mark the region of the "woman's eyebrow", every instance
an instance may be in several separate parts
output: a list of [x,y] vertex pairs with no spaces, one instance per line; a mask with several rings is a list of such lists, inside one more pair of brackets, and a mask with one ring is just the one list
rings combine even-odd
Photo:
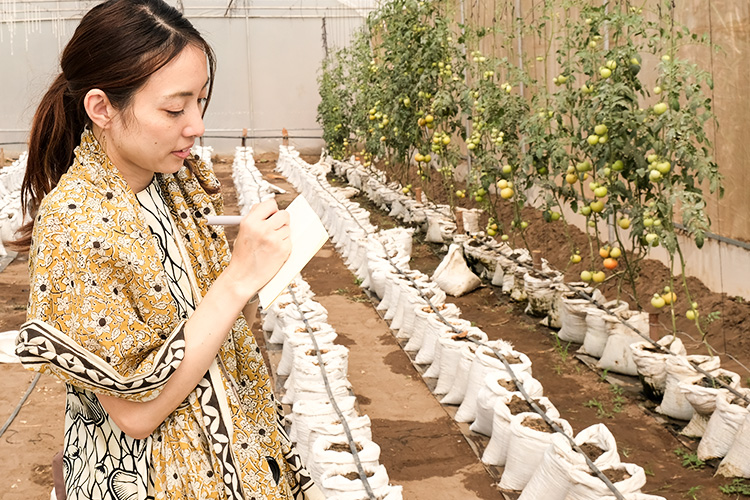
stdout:
[[[176,98],[181,97],[190,97],[195,95],[195,93],[191,91],[179,91],[172,94],[165,96],[167,100],[168,99]],[[206,88],[209,82],[208,78],[201,89],[202,90]]]

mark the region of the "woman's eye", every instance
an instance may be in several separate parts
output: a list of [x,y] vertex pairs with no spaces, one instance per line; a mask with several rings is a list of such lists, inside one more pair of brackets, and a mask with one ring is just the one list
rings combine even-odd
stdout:
[[166,110],[169,115],[175,117],[182,115],[184,112],[184,110],[180,110],[174,111],[170,110]]

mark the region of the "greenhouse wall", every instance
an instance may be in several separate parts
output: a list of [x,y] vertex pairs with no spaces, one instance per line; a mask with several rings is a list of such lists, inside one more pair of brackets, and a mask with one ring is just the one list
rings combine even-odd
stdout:
[[[217,55],[218,67],[214,95],[206,117],[206,144],[212,145],[217,152],[230,152],[238,145],[244,128],[247,132],[247,144],[260,153],[278,150],[282,128],[287,128],[292,142],[299,150],[318,154],[323,146],[320,128],[316,121],[318,95],[317,78],[322,59],[328,51],[347,44],[351,33],[363,23],[369,7],[329,0],[288,2],[284,1],[253,2],[247,1],[169,1],[181,9],[212,45]],[[76,27],[83,13],[99,2],[83,1],[59,1],[55,2],[11,0],[0,3],[0,62],[3,93],[0,97],[0,146],[10,153],[23,151],[36,104],[59,70],[59,55]]]

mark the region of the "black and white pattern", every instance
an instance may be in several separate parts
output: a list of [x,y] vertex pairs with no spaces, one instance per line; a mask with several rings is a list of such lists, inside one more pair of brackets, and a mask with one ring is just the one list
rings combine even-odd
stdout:
[[165,271],[169,279],[169,290],[177,305],[179,317],[186,319],[196,306],[194,298],[192,294],[187,270],[177,247],[175,237],[176,233],[169,214],[169,209],[164,199],[158,183],[155,178],[146,189],[136,194],[137,199],[141,206],[146,220],[154,238]]

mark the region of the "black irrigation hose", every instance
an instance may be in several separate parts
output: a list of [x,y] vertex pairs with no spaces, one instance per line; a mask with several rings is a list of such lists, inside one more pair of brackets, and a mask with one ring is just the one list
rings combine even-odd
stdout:
[[337,404],[328,379],[321,352],[314,334],[314,332],[303,312],[299,303],[291,287],[287,287],[304,323],[313,345],[316,352],[319,367],[329,399],[341,423],[348,440],[350,449],[360,478],[368,495],[371,500],[376,500],[376,496],[371,488],[357,451],[353,436],[343,413]]
[[[604,482],[618,500],[626,500],[625,498],[614,485],[591,460],[575,442],[572,437],[568,436],[546,413],[542,408],[537,405],[524,389],[522,385],[511,368],[506,358],[493,347],[467,336],[467,339],[481,346],[489,348],[493,353],[503,364],[518,390],[532,409],[556,432],[561,434],[566,437],[573,449],[584,456],[586,463],[595,475]],[[384,247],[385,251],[385,257],[394,269],[398,273],[406,278],[417,291],[421,297],[431,308],[441,321],[458,334],[462,332],[444,318],[430,300],[416,284],[414,280],[394,263],[388,253],[384,243],[380,242]],[[368,232],[357,220],[353,215],[347,206],[326,189],[319,177],[315,176],[320,186],[334,198],[349,214],[352,218],[363,231]]]
[[34,377],[22,398],[0,431],[0,437],[3,435],[12,423],[18,414],[37,383],[42,373],[36,373],[35,377]]
[[[314,334],[314,332],[303,312],[301,307],[291,286],[286,287],[290,293],[295,304],[305,325],[307,332],[310,337],[318,359],[318,363],[329,400],[341,423],[347,438],[359,476],[363,483],[366,492],[371,500],[376,500],[376,496],[371,488],[357,451],[353,436],[343,413],[337,404],[331,388],[323,361],[321,352]],[[259,184],[257,189],[259,200],[263,193]],[[253,172],[245,159],[245,166],[252,176]]]

